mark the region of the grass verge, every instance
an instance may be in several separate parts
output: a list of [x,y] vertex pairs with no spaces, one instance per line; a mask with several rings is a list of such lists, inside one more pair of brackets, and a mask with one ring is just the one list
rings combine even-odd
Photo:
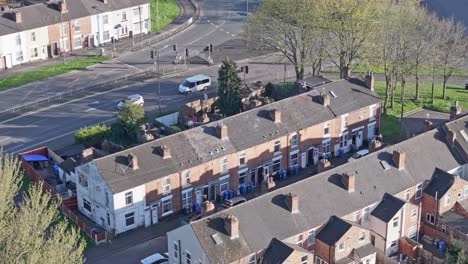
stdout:
[[91,57],[70,61],[64,64],[60,64],[46,67],[35,70],[30,71],[13,76],[5,78],[0,80],[0,91],[6,90],[15,87],[36,81],[42,80],[51,77],[55,76],[75,70],[79,70],[98,63],[101,63],[110,59],[110,57],[104,56],[95,56]]
[[[179,7],[176,0],[150,0],[151,20],[151,32],[157,32],[172,22],[178,15],[180,11]],[[158,26],[158,13],[159,15],[159,29]],[[159,6],[159,12],[157,11]]]
[[[468,107],[468,90],[464,90],[464,87],[450,84],[447,85],[447,98],[442,100],[442,85],[435,85],[435,99],[432,103],[431,96],[432,84],[420,83],[420,97],[418,101],[415,100],[415,83],[407,83],[405,87],[405,99],[404,114],[414,110],[422,108],[430,109],[436,111],[448,113],[456,100],[458,100],[463,109]],[[387,108],[387,115],[382,115],[382,133],[385,139],[386,138],[398,137],[400,133],[400,123],[399,119],[401,115],[401,88],[399,85],[395,91],[395,103],[393,108]],[[381,97],[383,101],[385,97],[385,82],[375,82],[375,90]]]

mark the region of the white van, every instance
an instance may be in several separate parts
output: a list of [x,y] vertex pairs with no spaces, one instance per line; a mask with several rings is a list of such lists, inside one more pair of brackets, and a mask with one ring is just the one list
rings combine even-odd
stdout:
[[179,92],[185,94],[191,94],[189,93],[205,90],[211,85],[211,80],[209,76],[203,75],[198,75],[196,76],[190,77],[185,80],[179,87]]
[[168,257],[169,259],[168,253],[164,253],[162,254],[156,253],[141,260],[140,263],[141,264],[165,264],[169,263]]

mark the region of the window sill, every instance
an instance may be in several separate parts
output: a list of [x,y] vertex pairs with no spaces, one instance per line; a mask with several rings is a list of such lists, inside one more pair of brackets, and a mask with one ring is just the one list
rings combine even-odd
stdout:
[[173,211],[169,211],[169,212],[164,213],[160,216],[164,217],[168,215],[174,214],[173,213]]
[[161,194],[164,196],[171,194],[171,190],[167,191],[165,191]]

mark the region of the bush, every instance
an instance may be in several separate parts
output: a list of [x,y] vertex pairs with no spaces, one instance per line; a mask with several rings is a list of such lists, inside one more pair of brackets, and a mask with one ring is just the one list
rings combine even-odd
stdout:
[[172,133],[177,133],[182,131],[182,130],[179,126],[175,125],[171,126],[170,125],[169,129],[171,132]]
[[81,129],[75,133],[74,138],[75,136],[75,141],[76,143],[80,143],[86,146],[86,147],[97,146],[102,143],[103,139],[108,139],[110,135],[110,127],[109,127],[105,125],[95,125],[97,126],[86,127]]

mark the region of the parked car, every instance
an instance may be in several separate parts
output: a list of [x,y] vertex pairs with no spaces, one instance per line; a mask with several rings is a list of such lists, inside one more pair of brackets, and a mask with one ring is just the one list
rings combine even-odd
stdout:
[[168,264],[169,262],[169,257],[168,253],[164,253],[160,254],[161,253],[156,253],[145,258],[140,261],[140,264]]
[[348,162],[350,162],[356,159],[358,159],[362,157],[363,156],[367,155],[369,152],[369,150],[367,149],[364,149],[360,150],[353,154],[348,160]]
[[225,200],[224,204],[223,202],[223,207],[227,208],[232,207],[245,202],[247,201],[245,197],[239,196],[233,197],[235,198]]
[[180,93],[185,94],[191,94],[189,93],[205,90],[211,85],[211,80],[209,76],[203,75],[199,75],[191,77],[190,77],[186,79],[185,80],[182,84],[180,84],[178,89]]
[[138,94],[133,94],[135,95],[130,95],[126,98],[123,100],[119,102],[117,106],[119,110],[122,110],[125,106],[127,104],[134,104],[142,106],[144,105],[144,100],[142,96]]

